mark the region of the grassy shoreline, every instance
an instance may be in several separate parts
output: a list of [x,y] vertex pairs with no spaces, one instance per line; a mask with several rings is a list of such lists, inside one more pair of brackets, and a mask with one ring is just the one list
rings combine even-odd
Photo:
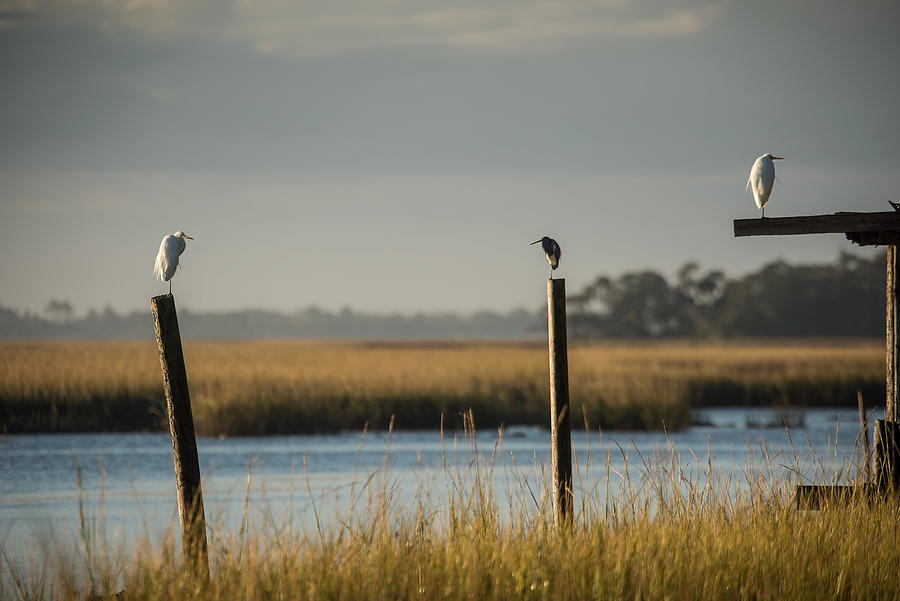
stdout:
[[[203,436],[308,433],[387,427],[393,415],[398,428],[435,429],[441,425],[460,426],[462,414],[471,408],[479,428],[518,424],[546,425],[548,382],[546,348],[543,344],[478,343],[345,343],[261,341],[257,342],[193,342],[184,344],[196,429]],[[569,350],[570,388],[574,421],[586,420],[591,427],[676,430],[690,425],[691,408],[720,405],[830,406],[855,404],[856,389],[862,389],[870,405],[883,398],[884,354],[881,341],[826,341],[645,342],[572,345]],[[165,412],[156,346],[149,342],[0,342],[0,427],[5,433],[165,430]]]
[[640,457],[640,477],[632,479],[609,466],[610,447],[598,447],[593,467],[605,481],[603,488],[580,486],[581,471],[577,473],[574,522],[560,530],[552,522],[546,471],[530,475],[515,468],[499,491],[494,489],[495,454],[470,455],[462,465],[449,465],[420,480],[412,501],[398,504],[396,484],[382,470],[361,476],[349,494],[355,499],[332,527],[303,527],[293,523],[293,503],[287,515],[246,498],[239,528],[207,522],[210,545],[210,581],[193,581],[173,533],[157,545],[144,540],[131,549],[107,546],[102,523],[83,519],[83,544],[44,559],[52,572],[34,580],[7,558],[12,576],[4,593],[23,599],[116,599],[120,590],[128,600],[183,599],[374,599],[646,599],[861,600],[894,599],[900,583],[900,548],[883,535],[900,529],[900,516],[895,499],[869,500],[862,495],[814,512],[797,510],[791,501],[792,490],[806,461],[817,466],[816,482],[851,481],[860,468],[851,461],[834,471],[829,459],[786,457],[787,466],[769,460],[747,465],[742,473],[720,472],[696,457],[687,464],[670,448]]

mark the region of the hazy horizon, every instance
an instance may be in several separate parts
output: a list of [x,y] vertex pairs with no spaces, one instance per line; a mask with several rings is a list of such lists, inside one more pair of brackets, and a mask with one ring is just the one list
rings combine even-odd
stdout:
[[[191,300],[178,295],[176,290],[176,301],[182,310],[195,313],[213,315],[260,312],[289,316],[314,311],[337,315],[347,312],[360,316],[383,317],[397,316],[412,317],[419,315],[434,317],[443,315],[470,318],[482,314],[493,314],[505,317],[522,311],[532,314],[538,314],[545,310],[546,299],[545,294],[530,306],[523,303],[504,308],[478,307],[467,309],[440,308],[399,310],[387,307],[383,309],[367,309],[345,303],[337,306],[325,306],[315,303],[299,306],[282,308],[264,305],[211,308],[198,307],[190,304]],[[110,309],[120,316],[149,312],[149,301],[152,296],[168,293],[168,283],[145,298],[146,303],[133,307],[117,308],[109,302],[102,302],[96,305],[78,306],[62,296],[49,297],[45,302],[34,307],[18,307],[0,300],[0,308],[12,310],[23,316],[30,314],[54,320],[47,312],[47,305],[54,301],[70,304],[73,311],[71,318],[81,319],[93,312],[98,314]],[[632,271],[616,273],[598,273],[584,282],[589,283],[601,275],[617,278],[627,273],[636,273],[645,269],[658,273],[674,285],[677,281],[677,273],[665,272],[651,266],[636,268]],[[879,252],[884,252],[882,247],[861,248],[854,245],[844,251],[864,257]],[[804,262],[788,260],[788,264],[797,265],[809,264],[824,265],[834,264],[839,256]],[[764,263],[743,272],[725,273],[729,279],[739,279],[764,267]],[[718,269],[715,265],[698,264],[702,272]],[[569,284],[567,294],[571,296],[582,291],[582,287],[574,288]],[[560,278],[555,271],[554,279]]]
[[151,275],[161,236],[179,229],[193,235],[173,283],[180,307],[198,311],[340,309],[377,313],[505,311],[540,306],[545,296],[546,261],[532,241],[551,234],[563,248],[559,272],[574,292],[598,275],[648,268],[670,275],[687,260],[739,276],[779,257],[793,263],[828,263],[844,250],[863,253],[840,235],[733,239],[732,219],[759,216],[745,185],[752,160],[766,151],[783,156],[767,216],[889,209],[886,200],[900,200],[896,179],[900,158],[900,83],[893,75],[900,46],[895,30],[900,8],[888,2],[822,3],[813,11],[791,3],[566,1],[441,4],[350,0],[341,3],[237,2],[42,2],[10,0],[0,6],[0,282],[0,305],[39,313],[50,299],[69,300],[78,312],[109,305],[121,312],[146,309],[149,297],[168,289]]

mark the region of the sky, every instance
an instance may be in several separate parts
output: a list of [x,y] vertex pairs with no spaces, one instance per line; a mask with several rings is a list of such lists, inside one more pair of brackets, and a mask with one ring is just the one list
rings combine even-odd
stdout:
[[149,298],[168,289],[151,275],[161,236],[181,229],[192,236],[173,283],[178,306],[204,312],[256,308],[291,311],[309,306],[379,312],[507,310],[544,303],[547,265],[535,240],[550,234],[563,249],[559,271],[572,295],[598,275],[650,268],[671,275],[687,260],[737,276],[778,257],[795,263],[830,262],[842,251],[857,250],[839,235],[734,239],[731,220],[760,214],[745,186],[752,160],[766,151],[784,157],[766,216],[888,210],[887,200],[900,200],[900,35],[900,6],[895,2],[732,2],[617,0],[492,0],[441,2],[433,0],[0,0],[0,305],[39,312],[50,299],[69,300],[79,313],[109,305],[117,311],[147,310]]

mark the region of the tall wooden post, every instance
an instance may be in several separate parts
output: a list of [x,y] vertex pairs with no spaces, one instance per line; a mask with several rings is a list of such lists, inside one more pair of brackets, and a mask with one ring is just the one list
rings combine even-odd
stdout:
[[900,442],[900,425],[895,420],[897,419],[898,387],[900,383],[900,336],[898,336],[898,309],[900,305],[897,295],[898,290],[897,271],[897,245],[887,245],[886,284],[886,387],[885,420],[876,420],[874,435],[873,456],[875,480],[878,485],[884,488],[900,486],[900,452],[897,447]]
[[185,366],[174,300],[171,293],[151,298],[151,306],[159,351],[167,405],[168,418],[173,447],[174,468],[176,479],[178,507],[183,539],[185,557],[197,576],[208,580],[209,573],[204,513],[198,455]]
[[552,498],[555,522],[560,525],[570,520],[573,512],[573,485],[571,447],[570,414],[567,355],[566,306],[565,279],[549,279],[548,284],[548,324],[549,346],[550,392],[551,467],[552,471]]
[[888,245],[887,250],[886,291],[886,410],[885,419],[889,421],[896,421],[897,415],[898,385],[900,385],[900,340],[898,336],[897,245]]

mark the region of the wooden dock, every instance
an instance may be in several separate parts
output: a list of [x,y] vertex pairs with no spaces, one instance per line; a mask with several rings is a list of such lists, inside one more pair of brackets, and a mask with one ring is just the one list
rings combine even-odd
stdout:
[[798,507],[817,508],[828,502],[845,501],[857,495],[885,494],[900,490],[900,425],[898,421],[897,404],[900,397],[900,334],[898,330],[900,303],[898,296],[898,259],[897,248],[900,243],[900,210],[882,212],[838,212],[833,214],[734,220],[734,237],[798,235],[836,233],[843,233],[848,240],[861,246],[886,246],[886,286],[885,345],[886,370],[885,419],[875,422],[873,462],[870,481],[856,486],[798,486],[794,499]]

